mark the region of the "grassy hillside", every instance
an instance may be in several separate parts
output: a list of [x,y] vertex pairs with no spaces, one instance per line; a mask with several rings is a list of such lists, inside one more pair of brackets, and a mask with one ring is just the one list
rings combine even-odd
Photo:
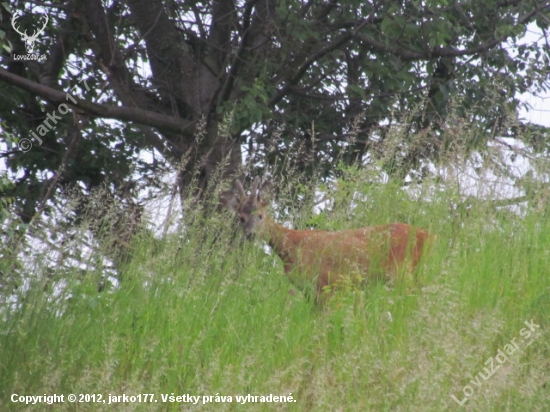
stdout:
[[[183,239],[171,238],[162,242],[138,241],[119,288],[97,293],[101,273],[87,273],[83,281],[69,281],[61,294],[46,293],[38,282],[20,298],[19,305],[3,307],[0,329],[0,410],[64,410],[309,411],[547,411],[550,404],[550,340],[548,336],[550,305],[550,223],[547,217],[534,213],[521,217],[475,204],[461,213],[450,206],[451,193],[432,196],[431,202],[418,202],[391,188],[371,188],[349,214],[350,201],[344,201],[334,213],[313,218],[318,227],[349,228],[402,220],[426,228],[437,235],[437,241],[417,273],[423,285],[420,290],[406,281],[392,285],[370,284],[362,290],[351,289],[338,293],[324,309],[317,308],[287,281],[277,257],[266,254],[260,244],[230,245],[228,234],[214,230],[220,222],[210,221],[190,228]],[[38,404],[30,407],[10,401],[12,395],[65,394],[65,402],[53,406]],[[109,404],[110,395],[141,395],[142,402]],[[89,402],[76,405],[67,401],[68,394],[90,394]],[[259,402],[269,395],[286,397],[283,401]],[[170,402],[170,396],[181,396],[178,402]]]

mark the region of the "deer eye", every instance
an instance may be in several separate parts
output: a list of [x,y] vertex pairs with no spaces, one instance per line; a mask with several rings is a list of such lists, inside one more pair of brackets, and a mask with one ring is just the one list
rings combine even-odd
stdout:
[[243,216],[239,216],[241,217],[239,218],[241,223],[245,223],[245,218]]
[[263,217],[263,215],[262,214],[258,214],[258,219],[260,219],[260,221]]

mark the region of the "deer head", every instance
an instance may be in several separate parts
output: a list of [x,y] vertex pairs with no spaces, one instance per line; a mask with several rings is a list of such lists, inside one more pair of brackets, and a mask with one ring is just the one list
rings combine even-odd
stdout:
[[236,212],[238,216],[246,236],[250,238],[255,234],[261,233],[264,229],[266,220],[268,219],[266,209],[269,204],[269,192],[272,186],[271,183],[267,181],[258,189],[260,181],[259,177],[256,177],[253,182],[249,196],[247,196],[242,184],[240,180],[236,180],[234,186],[235,191],[227,191],[223,193],[220,198],[220,203],[228,209]]
[[11,20],[12,26],[16,32],[20,34],[22,38],[26,45],[27,52],[31,54],[34,50],[34,43],[39,35],[43,32],[47,24],[49,19],[47,14],[43,13],[41,19],[43,20],[43,24],[41,28],[35,31],[32,35],[28,35],[26,29],[23,33],[17,26],[17,19],[22,16],[19,12],[15,12]]

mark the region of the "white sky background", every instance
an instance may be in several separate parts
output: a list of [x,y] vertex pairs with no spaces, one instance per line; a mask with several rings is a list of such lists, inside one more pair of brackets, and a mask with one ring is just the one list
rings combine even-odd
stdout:
[[[523,111],[520,113],[520,117],[525,119],[532,123],[534,123],[550,127],[550,91],[548,91],[540,96],[535,97],[531,94],[523,94],[518,97],[523,101],[529,103],[532,108],[529,112]],[[538,41],[542,48],[545,42],[541,30],[533,23],[528,26],[526,35],[520,43],[529,43],[534,41]]]
[[520,99],[524,102],[527,102],[533,108],[529,111],[522,110],[520,113],[520,118],[528,120],[529,122],[545,126],[550,127],[550,92],[546,92],[544,95],[536,97],[532,95],[528,94],[520,95]]

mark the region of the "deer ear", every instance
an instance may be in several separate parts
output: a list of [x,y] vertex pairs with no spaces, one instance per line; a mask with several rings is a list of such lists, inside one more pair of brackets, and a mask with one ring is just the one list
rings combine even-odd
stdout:
[[258,198],[264,206],[268,204],[271,201],[273,184],[269,181],[265,181],[267,182],[264,182],[260,189],[258,193]]
[[237,179],[234,184],[234,186],[237,190],[238,194],[238,198],[241,200],[247,197],[243,187],[242,182],[238,179]]
[[257,195],[257,191],[260,180],[259,176],[256,176],[253,181],[251,188],[250,194],[250,198],[255,199],[256,199]]
[[233,211],[236,211],[238,207],[239,203],[233,192],[229,191],[224,191],[220,196],[220,204],[224,206],[226,208]]

